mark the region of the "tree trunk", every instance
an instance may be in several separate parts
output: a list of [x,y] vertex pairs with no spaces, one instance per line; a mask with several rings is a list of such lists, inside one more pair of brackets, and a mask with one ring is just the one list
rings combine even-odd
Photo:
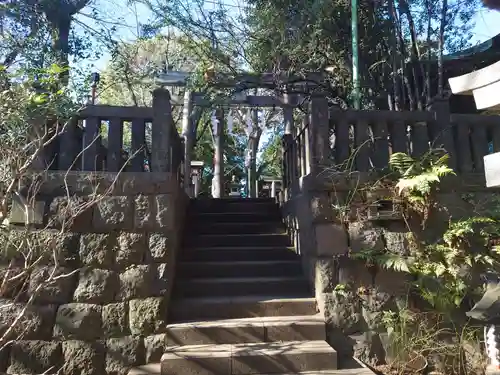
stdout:
[[398,47],[398,40],[396,28],[396,21],[394,4],[392,0],[389,0],[389,14],[390,20],[392,24],[393,29],[390,37],[391,45],[392,74],[393,98],[394,104],[393,108],[396,112],[401,110],[401,86],[399,85],[398,72],[398,55],[400,51]]
[[[415,98],[418,111],[423,109],[422,96],[422,91],[420,88],[420,86],[418,74],[420,73],[422,78],[424,77],[424,70],[421,63],[420,56],[417,43],[417,35],[414,20],[406,0],[403,0],[400,4],[407,18],[411,39],[411,46],[410,50],[411,62],[411,66],[413,79]],[[421,70],[417,73],[417,69]]]
[[257,132],[249,137],[248,146],[248,150],[250,150],[251,154],[249,173],[248,177],[249,181],[249,197],[254,198],[258,197],[258,192],[256,186],[257,178],[256,155],[258,151],[258,147],[262,131],[258,128]]
[[431,63],[431,50],[430,46],[431,42],[432,23],[431,25],[432,17],[432,6],[430,0],[426,0],[427,16],[428,17],[427,28],[427,67],[425,74],[426,86],[426,105],[429,105],[431,101],[431,81],[430,77]]
[[444,85],[443,66],[444,42],[444,36],[446,24],[446,16],[448,8],[448,0],[443,0],[442,4],[441,15],[439,36],[438,59],[438,93],[439,97],[443,96]]
[[256,174],[257,170],[256,165],[256,156],[262,132],[262,130],[259,126],[258,119],[258,110],[256,109],[252,111],[253,133],[249,137],[248,145],[248,149],[251,153],[250,165],[249,172],[249,197],[254,198],[258,196],[257,186],[256,184],[257,178]]
[[224,193],[224,161],[223,157],[224,141],[224,135],[223,126],[224,116],[222,110],[217,110],[216,115],[219,121],[217,127],[214,137],[215,140],[214,145],[214,173],[212,181],[212,198],[222,198]]

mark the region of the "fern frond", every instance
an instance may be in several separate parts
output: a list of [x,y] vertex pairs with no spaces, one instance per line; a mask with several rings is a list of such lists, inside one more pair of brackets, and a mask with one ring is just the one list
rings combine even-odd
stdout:
[[392,153],[389,160],[389,165],[391,169],[403,175],[407,174],[411,169],[415,166],[416,162],[412,157],[402,152]]

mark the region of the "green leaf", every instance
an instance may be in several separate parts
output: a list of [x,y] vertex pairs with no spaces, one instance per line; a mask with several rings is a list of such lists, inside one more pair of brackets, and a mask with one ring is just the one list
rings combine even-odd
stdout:
[[48,98],[49,97],[45,94],[35,94],[32,98],[32,102],[37,105],[41,105],[46,103]]
[[437,264],[434,271],[436,276],[439,277],[443,275],[447,270],[446,266],[442,264]]

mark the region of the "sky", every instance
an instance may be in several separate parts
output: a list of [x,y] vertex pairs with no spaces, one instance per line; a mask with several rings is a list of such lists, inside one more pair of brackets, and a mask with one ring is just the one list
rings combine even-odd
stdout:
[[[138,33],[137,26],[138,22],[143,23],[152,16],[150,12],[144,5],[137,5],[130,7],[126,7],[127,0],[96,0],[92,3],[99,11],[99,17],[105,20],[110,20],[116,23],[117,31],[117,36],[120,40],[127,41],[131,41],[137,38]],[[477,13],[474,20],[476,25],[474,31],[472,42],[474,44],[482,42],[500,33],[500,12],[481,8]],[[110,57],[107,53],[98,60],[89,62],[97,71],[102,70],[105,66]],[[82,14],[77,17],[81,22],[91,26],[96,26],[90,18],[84,14],[90,14],[90,9],[84,9]],[[217,2],[221,2],[228,5],[229,9],[235,12],[239,11],[237,4],[238,0],[217,0]],[[208,3],[215,3],[215,0],[204,0]]]
[[[139,32],[137,27],[138,23],[145,23],[146,20],[151,18],[151,12],[144,6],[126,7],[127,0],[95,0],[94,5],[99,11],[99,17],[105,20],[109,20],[116,23],[117,31],[117,37],[122,41],[132,41],[138,37]],[[485,41],[500,33],[500,13],[483,8],[481,8],[475,16],[475,30],[474,28],[472,43],[477,44]],[[110,58],[109,54],[106,54],[96,61],[90,61],[88,65],[93,71],[101,71],[105,67],[107,62]],[[237,6],[239,2],[245,0],[203,0],[209,3],[222,2],[229,5],[229,9],[233,12],[238,12],[240,8]],[[84,9],[77,19],[81,22],[95,28],[100,27],[92,21],[91,17],[85,15],[90,14],[90,10]],[[270,135],[265,132],[261,141],[264,145]]]

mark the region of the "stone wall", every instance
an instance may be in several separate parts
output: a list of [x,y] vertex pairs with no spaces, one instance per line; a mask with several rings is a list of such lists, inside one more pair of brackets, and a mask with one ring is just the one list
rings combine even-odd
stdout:
[[[43,229],[27,232],[24,228],[12,232],[2,240],[16,246],[7,246],[0,259],[0,276],[20,275],[17,279],[2,288],[0,303],[0,337],[18,316],[23,316],[9,336],[13,341],[0,352],[0,371],[9,374],[125,374],[130,367],[159,360],[163,351],[169,298],[174,271],[175,255],[179,245],[187,199],[172,176],[145,174],[123,174],[112,186],[116,176],[109,174],[90,175],[73,174],[69,185],[73,202],[98,198],[97,202],[84,210],[73,223],[70,231],[60,231],[60,217],[67,213],[68,201],[57,188],[61,186],[60,176],[46,176],[37,199],[45,200]],[[33,259],[43,256],[31,267],[26,270],[25,261],[27,253]],[[32,299],[24,315],[19,314]],[[100,195],[107,190],[111,195]],[[91,191],[100,193],[89,196]]]
[[[387,330],[382,323],[383,311],[397,311],[397,305],[408,300],[411,277],[405,273],[377,268],[368,268],[364,262],[353,259],[352,254],[368,250],[383,250],[397,254],[408,254],[413,244],[408,223],[414,232],[420,229],[420,223],[410,223],[393,215],[387,220],[366,220],[356,219],[358,198],[344,181],[322,181],[309,175],[302,178],[294,193],[288,192],[293,197],[282,204],[283,215],[291,238],[301,255],[305,272],[315,293],[319,309],[326,319],[330,344],[338,351],[341,359],[355,356],[368,362],[377,362],[385,360],[387,344]],[[459,184],[455,181],[451,182],[452,189],[445,188],[437,196],[439,203],[446,208],[446,212],[436,212],[430,217],[425,235],[434,238],[440,238],[447,227],[449,215],[456,219],[471,216],[473,212],[478,215],[487,208],[489,200],[498,193],[481,187],[481,179],[477,179],[475,184]],[[359,187],[359,183],[367,183],[368,177],[362,177],[352,185]],[[350,290],[336,290],[341,285],[350,285]],[[350,212],[340,212],[343,205],[350,206]],[[341,215],[348,215],[347,223],[339,219]]]

